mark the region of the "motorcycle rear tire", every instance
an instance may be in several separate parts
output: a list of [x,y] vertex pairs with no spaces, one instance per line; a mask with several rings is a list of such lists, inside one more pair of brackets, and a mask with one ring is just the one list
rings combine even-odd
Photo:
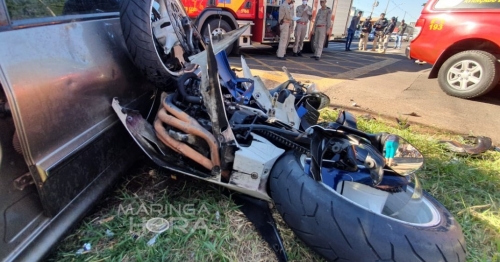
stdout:
[[152,31],[151,16],[152,0],[148,1],[130,0],[125,0],[120,2],[120,21],[124,39],[132,61],[142,74],[158,88],[165,90],[172,90],[176,88],[175,81],[167,70],[160,56],[161,48],[157,47],[154,40]]
[[303,242],[326,259],[332,261],[465,261],[466,255],[465,240],[460,226],[445,207],[428,194],[424,192],[424,197],[434,206],[441,219],[432,225],[417,225],[408,223],[369,211],[345,198],[325,185],[317,182],[303,172],[303,168],[300,161],[300,153],[293,151],[289,151],[278,160],[271,171],[270,184],[271,196],[275,203],[277,209],[286,223]]

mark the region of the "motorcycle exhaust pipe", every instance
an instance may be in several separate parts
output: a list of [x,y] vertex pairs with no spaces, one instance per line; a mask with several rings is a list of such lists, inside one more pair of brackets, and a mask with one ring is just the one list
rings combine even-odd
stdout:
[[[220,170],[220,164],[219,147],[215,138],[210,132],[205,129],[194,119],[174,105],[173,101],[176,94],[170,94],[162,102],[163,107],[159,111],[154,126],[160,140],[175,151],[182,154],[199,163],[206,168],[210,170]],[[210,150],[210,160],[184,143],[173,139],[162,125],[162,123],[175,127],[185,133],[197,136],[205,140],[209,146]]]
[[[176,140],[169,136],[166,130],[162,125],[165,118],[161,119],[160,120],[160,116],[154,123],[154,127],[157,133],[158,138],[166,145],[171,148],[178,153],[188,157],[194,161],[200,164],[207,169],[212,170],[214,166],[211,160],[205,157],[184,143]],[[166,114],[165,110],[163,108],[158,114],[158,116]],[[166,115],[170,118],[171,116]]]

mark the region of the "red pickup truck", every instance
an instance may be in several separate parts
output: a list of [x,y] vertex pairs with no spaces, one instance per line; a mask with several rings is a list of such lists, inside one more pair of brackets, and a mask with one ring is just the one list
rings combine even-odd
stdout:
[[490,91],[498,84],[500,77],[500,65],[498,61],[500,57],[500,25],[499,21],[500,13],[500,1],[494,0],[430,0],[425,6],[415,26],[414,37],[406,52],[408,58],[421,60],[433,65],[429,78],[438,78],[439,84],[443,91],[450,95],[463,98],[471,98],[483,95]]

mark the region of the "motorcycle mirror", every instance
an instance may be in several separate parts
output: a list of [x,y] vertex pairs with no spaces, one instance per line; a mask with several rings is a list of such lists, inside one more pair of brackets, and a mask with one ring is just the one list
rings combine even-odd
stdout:
[[413,174],[423,166],[424,160],[423,156],[415,147],[405,140],[399,136],[390,134],[387,138],[384,143],[384,151],[383,153],[386,161],[386,165],[402,176],[407,176]]
[[330,99],[326,94],[319,92],[315,94],[319,97],[320,101],[320,104],[317,110],[319,110],[325,108],[330,105]]

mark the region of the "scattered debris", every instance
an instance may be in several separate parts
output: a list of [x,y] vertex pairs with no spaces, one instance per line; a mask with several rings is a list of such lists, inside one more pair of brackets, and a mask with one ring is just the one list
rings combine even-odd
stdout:
[[402,115],[407,115],[417,117],[421,117],[421,116],[414,112],[408,114],[404,114]]
[[83,248],[77,250],[76,253],[78,255],[79,255],[89,252],[91,248],[91,244],[89,243],[85,243],[83,246]]
[[409,127],[410,127],[410,125],[408,121],[406,120],[408,119],[401,120],[398,118],[396,118],[396,120],[400,128],[405,129]]
[[474,140],[472,145],[457,143],[459,142],[448,140],[442,140],[438,142],[444,144],[446,149],[452,152],[462,155],[478,155],[483,153],[490,149],[493,149],[492,142],[491,138],[482,136],[476,137],[464,137],[464,139],[469,141]]
[[353,102],[352,105],[354,107],[359,107],[361,106],[357,105],[357,103]]
[[156,242],[156,240],[160,233],[156,233],[158,234],[155,234],[153,238],[150,239],[147,243],[148,246],[151,246],[155,244]]
[[368,121],[371,120],[375,120],[377,119],[370,114],[364,114],[366,115],[361,115],[360,118]]
[[219,221],[220,219],[220,215],[219,211],[216,211],[215,215],[216,221]]
[[105,233],[107,237],[111,237],[110,238],[114,236],[114,234],[111,230],[107,229]]
[[112,221],[114,218],[114,216],[110,216],[110,217],[102,219],[98,221],[97,220],[97,224],[102,224]]

